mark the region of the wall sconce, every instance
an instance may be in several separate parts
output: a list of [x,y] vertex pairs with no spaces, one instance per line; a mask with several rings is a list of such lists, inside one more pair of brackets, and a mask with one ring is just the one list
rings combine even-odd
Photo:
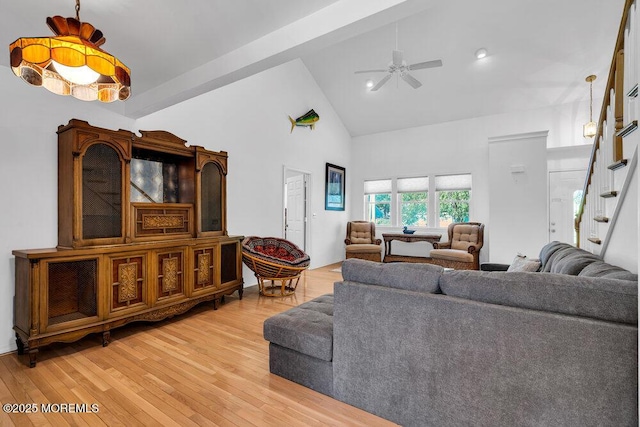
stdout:
[[590,75],[585,79],[590,85],[590,107],[589,111],[590,113],[589,118],[589,122],[583,126],[583,136],[586,138],[591,138],[595,136],[597,132],[597,125],[592,119],[592,82],[596,79],[596,75]]

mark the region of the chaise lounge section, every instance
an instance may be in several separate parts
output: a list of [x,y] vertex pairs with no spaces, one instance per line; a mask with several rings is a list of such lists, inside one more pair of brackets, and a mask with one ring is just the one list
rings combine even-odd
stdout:
[[[265,320],[264,337],[270,341],[270,364],[272,372],[399,424],[408,426],[511,425],[600,425],[622,426],[638,424],[637,276],[568,245],[552,242],[541,251],[541,272],[504,272],[458,271],[444,272],[440,266],[420,264],[382,264],[354,259],[343,262],[343,280],[334,285],[334,296],[324,296]],[[572,273],[552,273],[559,269]]]

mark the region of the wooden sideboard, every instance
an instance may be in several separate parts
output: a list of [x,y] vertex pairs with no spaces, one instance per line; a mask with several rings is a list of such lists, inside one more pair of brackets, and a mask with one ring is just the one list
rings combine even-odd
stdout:
[[215,310],[224,296],[237,291],[241,299],[243,288],[241,246],[242,236],[228,236],[226,229],[226,191],[227,153],[209,151],[197,146],[186,146],[186,142],[164,131],[142,131],[141,137],[125,130],[113,131],[94,127],[83,121],[71,120],[69,124],[58,128],[58,248],[14,250],[15,267],[14,327],[19,355],[28,354],[30,367],[36,366],[38,349],[54,342],[72,342],[92,333],[102,333],[103,346],[109,345],[112,329],[134,321],[157,321],[183,313],[201,302],[212,301]]
[[382,262],[428,262],[429,258],[425,256],[424,257],[392,254],[392,247],[391,245],[392,241],[399,241],[411,243],[416,242],[428,242],[432,244],[440,241],[442,234],[416,234],[394,233],[384,233],[382,234],[385,246],[385,254]]

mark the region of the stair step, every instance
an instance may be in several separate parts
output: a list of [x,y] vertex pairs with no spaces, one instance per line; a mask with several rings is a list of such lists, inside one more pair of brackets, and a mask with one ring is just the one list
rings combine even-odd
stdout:
[[609,218],[604,216],[597,216],[593,218],[594,220],[594,221],[602,223],[607,223],[609,222]]
[[605,192],[600,194],[600,197],[604,198],[608,198],[617,197],[618,193],[617,191],[613,190],[611,191]]
[[616,136],[621,137],[625,137],[634,131],[638,128],[638,122],[639,121],[635,120],[625,126],[616,133]]
[[600,245],[602,243],[601,239],[597,238],[598,237],[594,237],[592,238],[588,238],[588,241],[592,243]]
[[627,94],[628,97],[634,98],[638,96],[638,84],[636,84]]
[[608,169],[612,170],[616,170],[621,168],[627,166],[628,162],[628,159],[622,159],[610,165],[609,164]]

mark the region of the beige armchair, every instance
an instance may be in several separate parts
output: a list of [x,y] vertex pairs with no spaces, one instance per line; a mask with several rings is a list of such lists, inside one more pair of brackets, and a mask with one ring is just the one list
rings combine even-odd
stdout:
[[453,223],[448,226],[448,241],[433,244],[434,248],[430,253],[431,263],[454,269],[479,270],[479,254],[483,244],[484,224],[476,222],[470,222],[466,223]]
[[376,239],[375,234],[375,223],[366,221],[350,221],[347,225],[345,244],[346,258],[356,258],[373,261],[380,262],[382,258],[381,251],[381,239]]

